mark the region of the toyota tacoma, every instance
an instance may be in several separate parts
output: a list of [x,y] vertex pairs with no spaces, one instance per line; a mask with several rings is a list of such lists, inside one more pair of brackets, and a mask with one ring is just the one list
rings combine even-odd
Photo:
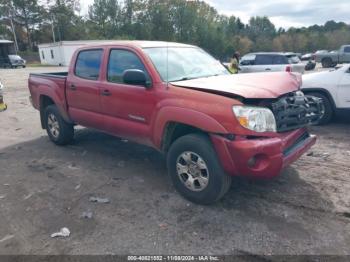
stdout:
[[232,75],[217,60],[201,49],[195,46],[176,43],[141,41],[115,41],[93,46],[88,46],[78,49],[73,56],[68,72],[62,72],[45,74],[31,74],[29,78],[29,87],[33,106],[39,110],[42,128],[46,129],[50,139],[57,145],[64,145],[72,141],[74,134],[74,126],[79,125],[96,129],[155,148],[166,155],[167,167],[175,188],[187,199],[200,204],[210,204],[220,199],[230,188],[232,176],[245,176],[255,178],[272,178],[278,176],[282,170],[296,160],[315,143],[316,137],[308,132],[307,126],[318,122],[323,112],[322,99],[306,96],[300,91],[301,75],[288,72],[278,72],[254,74]]

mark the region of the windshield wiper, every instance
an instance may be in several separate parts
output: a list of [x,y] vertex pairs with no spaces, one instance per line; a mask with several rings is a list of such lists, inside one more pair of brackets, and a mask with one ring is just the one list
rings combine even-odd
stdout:
[[184,77],[180,79],[176,80],[168,81],[171,82],[176,82],[190,80],[202,78],[207,78],[221,75],[219,74],[215,74],[213,75],[202,76],[194,77]]
[[177,82],[189,80],[197,79],[198,78],[202,78],[200,77],[183,77],[183,78],[175,80],[168,81],[170,82]]

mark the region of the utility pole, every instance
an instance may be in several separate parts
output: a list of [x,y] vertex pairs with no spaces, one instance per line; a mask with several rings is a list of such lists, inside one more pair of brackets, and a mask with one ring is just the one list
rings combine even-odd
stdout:
[[52,33],[53,41],[55,44],[55,38],[54,23],[54,18],[52,14],[52,25],[51,23],[52,29]]
[[17,55],[18,50],[19,51],[17,39],[15,29],[13,22],[12,16],[12,12],[10,15],[10,21],[13,34],[15,45],[15,52]]

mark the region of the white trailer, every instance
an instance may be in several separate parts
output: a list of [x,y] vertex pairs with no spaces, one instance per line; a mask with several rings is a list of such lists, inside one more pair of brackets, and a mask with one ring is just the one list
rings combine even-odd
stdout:
[[52,43],[40,44],[38,45],[39,53],[41,64],[47,65],[68,66],[73,55],[76,50],[77,49],[83,46],[97,44],[103,42],[109,42],[105,40],[89,40],[87,41],[63,41]]

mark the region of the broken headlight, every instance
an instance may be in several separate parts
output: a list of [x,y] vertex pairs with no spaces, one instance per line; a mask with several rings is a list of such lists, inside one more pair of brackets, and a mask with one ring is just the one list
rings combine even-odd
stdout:
[[233,106],[233,111],[239,123],[244,127],[250,130],[257,132],[276,132],[276,123],[274,115],[270,109],[262,107],[242,106]]

